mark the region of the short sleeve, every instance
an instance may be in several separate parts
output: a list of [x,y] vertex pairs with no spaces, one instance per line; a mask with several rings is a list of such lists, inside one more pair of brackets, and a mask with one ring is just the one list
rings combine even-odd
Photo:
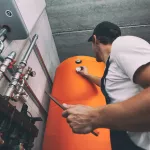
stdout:
[[133,82],[133,78],[134,74],[138,68],[150,62],[150,44],[144,40],[140,38],[132,36],[124,36],[115,41],[113,45],[112,46],[112,54],[114,57],[118,65]]

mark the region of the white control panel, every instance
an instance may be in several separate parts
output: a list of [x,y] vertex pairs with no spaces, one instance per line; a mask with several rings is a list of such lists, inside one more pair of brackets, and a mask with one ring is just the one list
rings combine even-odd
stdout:
[[46,6],[45,0],[0,0],[0,27],[7,26],[10,28],[10,32],[8,34],[8,39],[12,40],[16,40],[23,39],[27,38],[29,34],[32,30],[37,21],[42,13]]

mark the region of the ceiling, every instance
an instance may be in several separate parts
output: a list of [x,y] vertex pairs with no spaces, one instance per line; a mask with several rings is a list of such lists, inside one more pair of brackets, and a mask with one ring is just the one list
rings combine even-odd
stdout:
[[149,15],[150,7],[150,0],[46,0],[47,4],[47,11],[53,35],[56,45],[58,52],[59,57],[61,62],[69,57],[77,55],[85,55],[94,56],[91,47],[91,43],[88,43],[87,40],[92,33],[92,31],[96,25],[102,21],[110,21],[120,26],[122,31],[122,35],[133,35],[138,36],[147,40],[150,41],[150,13]]

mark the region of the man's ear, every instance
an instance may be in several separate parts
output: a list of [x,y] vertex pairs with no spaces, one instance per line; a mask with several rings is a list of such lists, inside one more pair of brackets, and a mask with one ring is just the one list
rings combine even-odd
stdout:
[[93,44],[94,44],[98,43],[96,42],[97,40],[96,35],[93,35],[93,41],[92,39]]

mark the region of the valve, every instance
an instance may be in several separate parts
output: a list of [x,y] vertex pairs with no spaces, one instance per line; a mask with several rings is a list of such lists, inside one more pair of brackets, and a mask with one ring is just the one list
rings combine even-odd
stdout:
[[11,69],[12,69],[16,62],[16,60],[12,60],[12,62],[10,62],[8,68]]
[[33,72],[29,72],[31,73],[29,74],[31,77],[35,77],[36,76],[36,72],[35,71],[31,71]]
[[31,70],[33,69],[30,67],[28,67],[27,74],[32,77],[35,77],[36,76],[36,72]]

